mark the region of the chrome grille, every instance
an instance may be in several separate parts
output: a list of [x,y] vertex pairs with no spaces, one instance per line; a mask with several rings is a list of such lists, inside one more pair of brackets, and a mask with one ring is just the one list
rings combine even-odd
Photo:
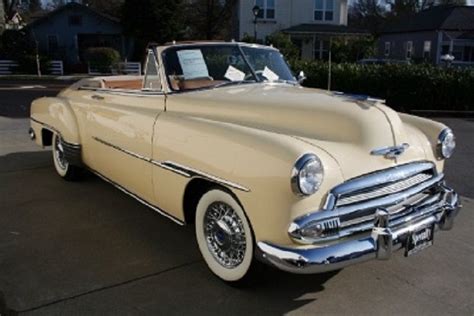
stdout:
[[[439,195],[432,191],[434,182],[438,178],[433,164],[429,163],[414,163],[384,170],[350,180],[332,191],[338,193],[335,197],[334,209],[340,216],[340,236],[345,236],[372,228],[377,208],[382,208],[388,211],[390,215],[390,222],[394,225],[398,225],[408,219],[412,219],[417,207],[439,201]],[[400,195],[400,199],[393,198]]]
[[337,200],[336,206],[342,206],[372,199],[384,196],[391,194],[400,192],[414,186],[419,184],[431,178],[433,175],[425,173],[421,173],[388,185],[369,189],[369,191],[358,194],[343,197]]
[[[389,212],[388,223],[390,228],[401,228],[430,216],[436,215],[442,212],[445,202],[446,191],[444,187],[444,177],[442,173],[438,174],[433,163],[429,162],[414,162],[378,171],[348,180],[332,189],[329,193],[323,210],[302,216],[294,220],[289,229],[290,236],[296,241],[301,243],[324,244],[342,238],[347,238],[361,234],[370,234],[374,226],[377,209]],[[316,227],[317,235],[305,235],[307,227]],[[334,224],[339,224],[335,229]]]

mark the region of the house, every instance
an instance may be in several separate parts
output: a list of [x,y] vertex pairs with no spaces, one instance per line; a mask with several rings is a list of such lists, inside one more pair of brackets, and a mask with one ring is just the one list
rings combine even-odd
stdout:
[[[300,49],[302,59],[328,59],[331,38],[345,36],[365,36],[369,34],[365,31],[353,28],[348,26],[348,0],[240,0],[237,5],[236,16],[237,24],[235,36],[240,39],[249,36],[256,36],[258,40],[263,40],[271,34],[280,31],[290,35],[291,39]],[[253,12],[254,5],[260,9],[256,18]]]
[[455,59],[452,64],[463,65],[474,65],[474,7],[470,6],[435,6],[428,9],[421,11],[413,16],[401,18],[390,23],[385,26],[381,35],[378,40],[378,54],[380,58],[403,60],[426,61],[435,64],[443,63],[442,56],[448,54],[453,55]]
[[11,13],[6,19],[5,29],[10,30],[21,30],[25,25],[25,23],[22,17],[19,12],[15,10],[16,11],[11,12]]
[[27,25],[28,30],[37,42],[40,53],[47,55],[51,58],[63,60],[67,64],[78,64],[84,62],[84,54],[87,49],[91,47],[110,47],[116,49],[121,55],[123,59],[129,58],[133,50],[133,41],[122,34],[122,27],[119,20],[115,18],[96,11],[84,5],[73,2],[71,2],[51,12],[36,19]]

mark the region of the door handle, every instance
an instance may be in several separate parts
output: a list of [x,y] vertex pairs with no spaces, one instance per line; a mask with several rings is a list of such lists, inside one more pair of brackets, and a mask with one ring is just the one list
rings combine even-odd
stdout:
[[104,100],[104,97],[99,95],[92,95],[92,99],[97,100]]

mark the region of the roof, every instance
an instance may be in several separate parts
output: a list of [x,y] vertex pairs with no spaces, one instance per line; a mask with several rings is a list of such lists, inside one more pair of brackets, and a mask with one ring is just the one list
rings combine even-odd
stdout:
[[296,34],[303,34],[307,33],[316,34],[332,34],[345,35],[343,34],[350,35],[368,35],[369,33],[368,31],[351,27],[344,25],[322,24],[300,24],[283,30],[281,31],[285,33]]
[[401,17],[393,21],[386,24],[382,32],[383,33],[399,33],[423,31],[441,30],[448,31],[469,31],[474,30],[474,6],[435,6],[428,9],[421,11],[414,15]]
[[41,23],[46,21],[54,16],[58,15],[65,11],[70,9],[73,10],[78,10],[80,9],[88,11],[88,12],[112,23],[118,24],[121,22],[118,18],[102,13],[87,6],[74,2],[70,2],[46,14],[41,15],[29,24],[28,27],[34,26]]

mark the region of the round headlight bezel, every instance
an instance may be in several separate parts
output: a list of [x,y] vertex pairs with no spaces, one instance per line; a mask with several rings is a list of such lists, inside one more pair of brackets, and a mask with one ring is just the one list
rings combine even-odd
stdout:
[[[317,192],[321,185],[324,179],[324,167],[320,159],[314,154],[307,153],[309,154],[305,154],[298,159],[297,160],[292,170],[291,180],[291,184],[292,190],[296,195],[301,196],[309,196]],[[310,191],[301,185],[302,179],[301,177],[308,168],[315,167],[314,164],[319,165],[319,175],[320,179],[318,183]]]
[[450,128],[444,128],[439,135],[438,140],[438,155],[440,159],[449,159],[452,155],[454,152],[456,145],[455,139],[456,139],[454,134]]

